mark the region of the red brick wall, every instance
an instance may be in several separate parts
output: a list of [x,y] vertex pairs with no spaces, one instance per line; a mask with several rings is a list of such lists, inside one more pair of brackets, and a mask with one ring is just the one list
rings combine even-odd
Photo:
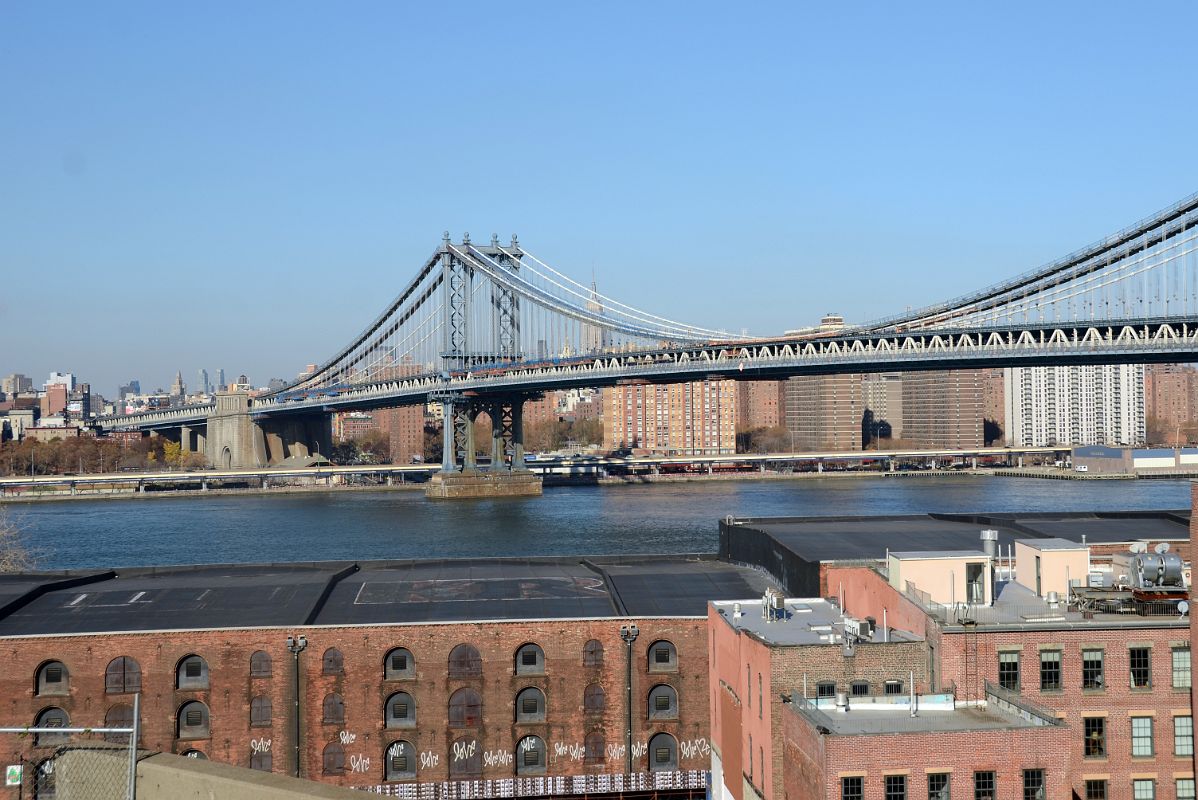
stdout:
[[[212,759],[247,766],[253,741],[271,740],[274,772],[292,772],[292,657],[284,645],[288,633],[304,632],[310,644],[301,657],[302,764],[304,776],[336,784],[365,786],[383,783],[383,753],[391,741],[407,739],[425,759],[417,775],[421,782],[447,780],[452,742],[460,736],[477,741],[480,752],[512,751],[517,741],[528,733],[543,737],[549,750],[547,775],[625,772],[625,646],[619,637],[620,620],[563,621],[254,630],[231,630],[1,639],[0,653],[6,664],[0,678],[0,725],[29,725],[46,706],[62,706],[76,725],[100,725],[109,706],[133,700],[131,695],[104,695],[104,673],[109,660],[120,655],[136,657],[142,669],[143,746],[170,752],[199,748]],[[634,771],[649,768],[643,747],[656,732],[669,732],[680,742],[680,769],[706,769],[709,765],[708,659],[705,626],[701,619],[637,619],[641,634],[634,646],[633,682]],[[483,722],[476,730],[447,729],[448,698],[455,689],[470,684],[484,697]],[[175,740],[175,718],[179,705],[194,698],[209,704],[212,736],[195,742]],[[63,697],[36,697],[34,691],[36,669],[50,658],[63,661],[69,672],[70,695]],[[415,730],[384,729],[384,703],[395,690],[412,694],[418,711]],[[450,649],[464,641],[481,651],[483,678],[449,680],[447,666]],[[209,662],[210,690],[176,691],[176,663],[193,652]],[[538,686],[546,695],[546,723],[514,724],[514,695],[526,686]],[[679,715],[677,721],[647,721],[647,694],[656,683],[670,683],[679,695]],[[413,680],[383,681],[383,663],[387,651],[403,646],[413,653],[418,676]],[[679,653],[677,673],[649,674],[648,647],[660,638],[672,640]],[[545,676],[515,676],[515,651],[527,641],[545,649]],[[603,731],[609,750],[604,766],[585,768],[580,749],[588,731]],[[346,775],[321,776],[323,746],[345,738]],[[270,727],[249,727],[249,700],[259,693],[271,697],[274,713]],[[343,695],[345,725],[322,723],[323,699],[331,691]],[[587,716],[583,708],[583,690],[594,681],[606,691],[605,713]],[[321,658],[327,648],[335,646],[344,653],[344,675],[321,675]],[[604,667],[582,667],[583,646],[590,637],[602,641],[605,651]],[[250,678],[250,655],[260,648],[273,658],[272,677]],[[483,768],[484,778],[510,777],[515,772],[511,762]]]
[[[1021,647],[1021,694],[1029,700],[1055,711],[1069,726],[1063,746],[1067,754],[1073,788],[1084,797],[1083,775],[1110,774],[1110,800],[1130,798],[1130,774],[1157,773],[1158,787],[1171,786],[1175,772],[1192,771],[1192,758],[1173,756],[1173,715],[1191,713],[1191,690],[1172,688],[1171,645],[1189,645],[1190,628],[1179,625],[1167,628],[1128,628],[1112,630],[991,631],[977,634],[977,665],[979,693],[987,680],[997,684],[998,648]],[[942,665],[945,680],[964,688],[968,635],[946,631],[942,638]],[[1130,689],[1128,648],[1131,643],[1151,644],[1152,689]],[[1106,716],[1107,759],[1087,759],[1083,751],[1083,717]],[[1042,645],[1061,648],[1062,691],[1040,691],[1039,653]],[[1105,690],[1081,690],[1081,649],[1103,648]],[[1131,758],[1131,716],[1154,715],[1154,756]],[[1158,797],[1172,797],[1172,790],[1158,789]]]
[[780,713],[783,720],[782,750],[785,767],[783,795],[788,800],[822,800],[826,796],[833,800],[840,800],[839,790],[828,796],[825,789],[828,784],[825,743],[826,737],[822,735],[799,714],[789,708]]

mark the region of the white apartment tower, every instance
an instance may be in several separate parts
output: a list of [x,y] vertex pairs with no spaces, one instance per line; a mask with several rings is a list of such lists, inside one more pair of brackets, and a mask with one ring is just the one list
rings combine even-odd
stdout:
[[1145,437],[1144,365],[1139,365],[1069,366],[1008,368],[1005,372],[1006,443],[1010,446],[1072,446],[1092,445],[1133,446],[1143,444]]

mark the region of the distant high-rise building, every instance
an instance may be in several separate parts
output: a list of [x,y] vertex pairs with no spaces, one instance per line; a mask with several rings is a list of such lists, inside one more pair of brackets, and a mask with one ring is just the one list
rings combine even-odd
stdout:
[[227,388],[225,371],[222,367],[215,370],[215,380],[214,391],[225,391]]
[[202,368],[198,370],[198,380],[197,391],[198,391],[206,395],[211,393],[211,386],[209,382],[209,375],[206,369]]
[[178,370],[170,390],[170,396],[179,398],[184,397],[186,393],[186,387],[182,380],[181,371]]
[[1001,368],[982,369],[984,436],[986,445],[999,445],[1005,440],[1006,416],[1005,391],[1005,371]]
[[963,449],[983,446],[984,440],[982,370],[906,372],[902,376],[903,419],[902,438],[914,447],[925,449]]
[[275,392],[279,391],[286,387],[287,382],[280,378],[271,378],[268,382],[267,387],[270,391]]
[[783,408],[783,381],[737,381],[738,396],[737,401],[737,429],[741,431],[750,431],[756,429],[782,426]]
[[1142,444],[1145,438],[1144,365],[1077,365],[1038,367],[1008,368],[1005,375],[1006,443],[1015,446],[1066,446],[1097,445],[1130,446]]
[[862,421],[863,446],[876,445],[879,439],[901,439],[903,435],[903,402],[902,387],[903,375],[899,373],[877,373],[862,376],[862,399],[864,406]]
[[14,373],[5,377],[0,383],[0,391],[10,397],[17,394],[33,390],[33,382],[31,378],[19,373]]
[[736,381],[715,380],[663,385],[616,386],[604,390],[604,447],[609,450],[626,447],[638,448],[665,454],[693,455],[734,453],[736,445],[737,394]]
[[864,410],[861,374],[843,374],[793,377],[784,383],[784,419],[790,440],[790,450],[797,452],[861,450],[862,444],[862,426]]
[[1156,364],[1145,367],[1145,405],[1146,427],[1149,444],[1167,444],[1186,443],[1190,438],[1185,429],[1198,425],[1198,372],[1192,365],[1168,364]]
[[[584,353],[592,353],[601,352],[607,349],[609,344],[609,335],[607,329],[597,325],[585,324],[583,328],[583,334],[582,349]],[[588,311],[601,316],[604,310],[597,288],[596,283],[592,281],[590,298],[587,300],[586,307]]]
[[45,384],[44,388],[54,385],[65,385],[68,392],[74,390],[76,381],[75,377],[73,373],[68,373],[52,372]]

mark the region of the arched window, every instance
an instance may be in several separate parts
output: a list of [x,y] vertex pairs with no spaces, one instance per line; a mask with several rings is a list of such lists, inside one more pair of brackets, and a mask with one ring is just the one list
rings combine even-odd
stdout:
[[323,723],[343,724],[345,720],[345,708],[343,699],[338,693],[331,693],[325,696],[323,703]]
[[595,639],[592,639],[586,642],[583,651],[583,666],[590,667],[604,666],[604,648],[601,642]]
[[534,687],[530,687],[521,691],[516,698],[516,723],[544,722],[546,713],[545,695],[538,689]]
[[416,725],[416,707],[413,699],[407,692],[398,692],[389,697],[385,705],[385,726],[389,728],[397,728],[412,727]]
[[542,648],[534,643],[529,643],[520,647],[517,652],[515,662],[515,671],[517,675],[539,675],[545,673],[544,654]]
[[36,695],[69,695],[68,673],[64,664],[59,661],[50,661],[42,665],[37,672],[36,683]]
[[482,675],[481,658],[477,649],[468,644],[458,644],[451,652],[449,658],[449,677],[454,678],[477,677]]
[[648,652],[649,659],[648,668],[649,672],[675,672],[678,668],[676,647],[668,640],[658,640],[651,645]]
[[590,767],[603,766],[605,762],[605,753],[606,745],[603,733],[598,731],[594,731],[586,735],[585,740],[585,765]]
[[189,749],[181,753],[182,756],[198,760],[208,761],[207,755],[199,749]]
[[340,775],[344,774],[345,768],[345,754],[343,746],[338,742],[332,742],[325,746],[322,756],[322,770],[324,775]]
[[54,758],[47,758],[38,764],[34,778],[34,797],[38,800],[53,800],[56,796],[56,786],[54,764]]
[[253,727],[266,727],[272,725],[272,699],[268,696],[260,695],[252,698],[250,709],[250,725]]
[[663,684],[652,687],[648,697],[648,719],[653,720],[667,720],[678,719],[678,702],[677,695],[673,687]]
[[448,715],[449,727],[456,728],[478,727],[481,723],[482,712],[483,708],[481,696],[474,689],[464,688],[456,691],[452,694],[449,702]]
[[413,657],[409,650],[402,648],[394,648],[386,654],[384,666],[385,679],[392,680],[410,679],[416,677]]
[[[35,719],[33,727],[54,728],[62,728],[69,727],[69,717],[63,709],[56,707],[49,707],[40,712]],[[53,746],[66,743],[70,740],[67,734],[37,734],[35,738],[34,746]]]
[[190,701],[179,707],[177,719],[177,739],[206,739],[210,737],[210,720],[209,709],[204,703],[197,701]]
[[662,771],[674,771],[678,769],[677,742],[672,735],[665,733],[659,733],[651,738],[649,744],[649,768],[651,772]]
[[464,737],[456,740],[452,743],[449,755],[449,778],[454,779],[469,779],[481,776],[482,770],[482,761],[481,748],[476,738]]
[[603,688],[600,684],[594,683],[587,686],[584,692],[584,711],[589,714],[602,714],[605,709],[605,692]]
[[[104,728],[133,728],[133,710],[131,705],[121,703],[110,707],[104,717]],[[105,740],[110,742],[128,744],[130,734],[109,733],[104,736]]]
[[855,680],[850,683],[850,694],[854,697],[859,697],[868,696],[870,693],[870,685],[869,681],[859,680]]
[[140,667],[137,661],[131,657],[122,656],[114,659],[107,666],[105,676],[105,693],[134,693],[141,690],[141,678]]
[[322,673],[326,675],[338,674],[342,674],[344,670],[344,662],[342,652],[336,648],[329,648],[324,653],[322,660]]
[[544,772],[546,763],[546,750],[544,742],[539,736],[526,736],[519,741],[515,749],[516,773],[519,775],[540,774]]
[[209,688],[208,666],[206,660],[197,655],[189,655],[182,659],[177,665],[177,689],[184,690],[201,690]]
[[260,650],[253,653],[250,660],[250,673],[251,677],[270,677],[272,674],[272,657],[265,651]]
[[416,777],[416,752],[414,746],[409,742],[401,740],[391,743],[386,750],[385,765],[385,780],[390,781],[411,779]]
[[268,750],[264,752],[251,752],[249,767],[253,769],[268,772],[272,771],[272,766],[273,760],[271,751]]

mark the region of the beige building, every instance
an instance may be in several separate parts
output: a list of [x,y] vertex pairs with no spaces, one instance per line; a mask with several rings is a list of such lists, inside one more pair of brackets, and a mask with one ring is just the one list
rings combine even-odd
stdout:
[[862,376],[862,395],[865,408],[863,422],[863,433],[865,437],[865,444],[872,446],[875,439],[903,439],[903,422],[902,373],[879,373]]
[[791,450],[801,452],[861,450],[862,444],[862,424],[865,407],[862,392],[862,377],[859,373],[817,376],[802,376],[788,379],[784,385],[785,426],[791,439]]
[[982,370],[954,370],[904,373],[902,383],[903,407],[903,438],[914,447],[930,449],[958,449],[980,447],[984,445],[983,398],[983,381]]
[[737,413],[737,389],[735,380],[719,380],[662,385],[633,385],[613,387],[604,391],[604,447],[609,450],[629,447],[658,453],[683,455],[734,454]]

